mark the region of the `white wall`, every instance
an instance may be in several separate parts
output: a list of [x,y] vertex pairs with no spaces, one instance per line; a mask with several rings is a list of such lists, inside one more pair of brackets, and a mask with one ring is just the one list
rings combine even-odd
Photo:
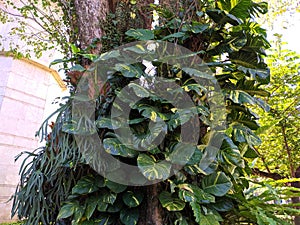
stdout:
[[[20,164],[22,160],[14,162],[14,157],[23,151],[31,151],[37,148],[39,139],[35,138],[35,133],[40,126],[45,116],[45,111],[46,103],[52,101],[53,93],[58,96],[63,94],[61,89],[53,78],[51,71],[40,68],[35,65],[23,60],[16,60],[11,57],[0,56],[0,100],[1,104],[0,111],[0,196],[0,222],[7,221],[10,219],[11,202],[5,203],[11,196],[14,192],[19,179],[18,173]],[[54,105],[47,104],[49,112]]]
[[[42,58],[37,59],[33,57],[29,60],[18,60],[2,54],[10,50],[10,46],[18,46],[18,50],[33,48],[28,45],[17,36],[10,36],[9,32],[11,28],[19,25],[18,21],[14,21],[6,24],[0,24],[0,121],[0,223],[6,221],[10,221],[11,202],[7,203],[7,201],[14,193],[19,180],[19,169],[22,159],[15,163],[14,160],[16,155],[23,151],[32,151],[39,146],[38,139],[34,136],[43,121],[49,114],[55,110],[56,106],[51,104],[55,97],[66,95],[67,91],[63,92],[63,83],[57,72],[48,68],[50,62],[54,60],[62,57],[59,52],[52,50],[44,53]],[[29,29],[41,29],[35,24],[31,24]],[[5,1],[0,1],[0,8],[3,9]],[[11,12],[18,13],[12,9],[4,9]],[[20,0],[15,0],[18,4],[20,4]]]

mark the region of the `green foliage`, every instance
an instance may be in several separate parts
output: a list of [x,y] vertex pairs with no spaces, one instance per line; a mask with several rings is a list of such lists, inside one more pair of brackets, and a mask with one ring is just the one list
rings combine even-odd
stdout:
[[[285,184],[285,182],[289,182],[293,180],[287,180],[283,181],[270,181],[252,184],[250,188],[245,192],[247,198],[247,202],[240,206],[240,212],[242,216],[246,214],[251,217],[257,217],[257,224],[293,224],[291,215],[300,215],[299,210],[295,209],[291,203],[289,203],[289,199],[293,197],[299,197],[300,193],[298,188],[288,187]],[[276,215],[273,213],[276,212]]]
[[[72,43],[76,34],[75,30],[71,30],[71,21],[73,7],[72,2],[59,1],[55,0],[32,0],[22,1],[18,4],[13,1],[8,0],[2,2],[3,4],[0,10],[0,23],[10,25],[7,33],[0,44],[1,46],[8,45],[10,49],[6,49],[13,53],[17,57],[33,57],[40,58],[45,51],[54,50],[61,52],[66,55],[70,54],[68,43]],[[21,40],[17,45],[16,42],[17,39]]]
[[298,54],[292,51],[286,50],[281,50],[282,46],[280,49],[271,50],[268,60],[271,69],[272,77],[271,82],[267,89],[272,94],[266,99],[271,107],[271,109],[269,113],[258,111],[260,118],[261,127],[257,132],[263,140],[262,144],[258,149],[261,156],[261,160],[257,161],[256,166],[263,170],[266,170],[270,172],[277,173],[283,177],[291,178],[295,177],[295,172],[299,165],[299,160],[300,160],[298,152],[299,146],[299,137],[298,133],[300,124],[299,123],[299,97],[300,93],[299,84],[299,74],[300,58]]
[[[164,99],[145,89],[142,83],[129,83],[141,77],[150,84],[154,76],[148,76],[142,62],[129,65],[117,63],[114,68],[116,72],[107,78],[109,89],[97,96],[95,112],[97,131],[107,153],[118,159],[138,167],[146,180],[164,179],[159,195],[159,202],[167,217],[167,224],[183,225],[208,224],[238,224],[244,222],[255,224],[283,224],[284,220],[271,213],[275,205],[258,205],[255,198],[244,191],[249,188],[249,181],[246,177],[251,173],[246,158],[255,158],[255,147],[262,143],[255,133],[259,128],[256,115],[250,110],[249,105],[256,106],[268,110],[268,106],[259,98],[269,95],[261,86],[268,83],[270,79],[268,68],[263,59],[269,44],[266,39],[266,32],[252,19],[257,13],[266,11],[266,3],[257,4],[249,0],[229,1],[219,0],[214,3],[206,1],[203,5],[187,10],[183,3],[180,12],[173,12],[160,6],[153,6],[160,17],[160,25],[153,30],[133,29],[124,32],[124,37],[111,44],[107,35],[103,39],[103,51],[112,49],[116,43],[121,44],[135,40],[166,40],[186,47],[205,60],[204,65],[209,66],[222,89],[227,112],[227,130],[214,134],[223,142],[218,154],[206,169],[201,168],[201,159],[216,147],[208,145],[207,135],[210,135],[211,119],[216,116],[207,103],[208,90],[191,79],[191,75],[205,79],[212,79],[204,73],[193,68],[170,65],[153,61],[155,76],[162,77],[178,84],[178,89],[174,90],[174,96],[179,93],[188,93],[196,107],[184,109],[177,109]],[[100,176],[90,167],[80,153],[73,136],[77,132],[90,132],[90,130],[73,123],[71,116],[71,106],[74,96],[72,91],[70,96],[57,112],[58,116],[50,131],[47,130],[48,119],[43,125],[39,133],[42,139],[47,138],[46,146],[28,155],[28,161],[24,162],[21,171],[21,181],[15,195],[12,213],[27,219],[26,224],[118,224],[132,225],[138,223],[145,197],[145,192],[138,192],[136,188],[115,183]],[[180,127],[189,121],[190,112],[196,112],[205,131],[200,134],[198,145],[192,147],[180,140]],[[85,70],[78,62],[78,57],[85,57],[94,62],[120,58],[118,51],[105,52],[98,56],[90,55],[71,44],[74,57],[56,61],[65,63],[70,62],[77,64],[70,70],[79,71]],[[111,106],[117,94],[119,99],[119,110],[122,114],[122,105],[140,100],[131,106],[129,121],[122,121],[119,116],[112,117]],[[124,124],[129,124],[132,134],[130,143],[124,143],[116,131],[121,130]],[[151,146],[153,139],[161,132],[167,134],[162,144]],[[174,169],[172,163],[181,165],[183,160],[189,162],[173,176],[169,176]],[[142,55],[147,51],[137,44],[127,49]],[[128,85],[131,91],[129,96],[120,91]],[[180,154],[182,149],[192,152],[188,157]],[[149,131],[150,121],[153,125],[154,132]],[[148,152],[135,151],[147,147]],[[92,123],[86,118],[81,119],[88,124]],[[181,16],[182,11],[187,14]]]

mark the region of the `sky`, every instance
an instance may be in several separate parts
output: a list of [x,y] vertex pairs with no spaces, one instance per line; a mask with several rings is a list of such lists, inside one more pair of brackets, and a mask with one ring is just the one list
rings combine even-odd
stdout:
[[289,49],[297,51],[300,55],[300,13],[298,13],[290,20],[289,27],[286,31],[287,32],[283,32],[283,37],[285,41],[287,41]]
[[291,15],[287,15],[280,17],[275,21],[273,26],[273,30],[268,30],[268,39],[271,40],[274,33],[282,34],[282,40],[287,43],[287,44],[286,48],[298,52],[300,55],[300,12]]

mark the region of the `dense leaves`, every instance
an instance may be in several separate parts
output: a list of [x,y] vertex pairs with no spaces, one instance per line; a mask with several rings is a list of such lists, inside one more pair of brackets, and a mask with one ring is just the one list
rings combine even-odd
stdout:
[[[58,116],[50,133],[47,129],[48,119],[43,125],[40,132],[42,138],[48,137],[46,146],[35,153],[29,154],[29,160],[24,163],[21,172],[21,183],[15,194],[13,213],[27,219],[26,224],[123,224],[127,225],[138,224],[142,217],[141,212],[147,199],[144,190],[115,183],[102,177],[95,172],[80,154],[73,135],[77,132],[97,132],[106,152],[116,159],[137,167],[147,181],[163,180],[158,194],[159,206],[165,216],[164,224],[187,225],[246,224],[284,224],[285,220],[272,214],[266,203],[263,209],[256,205],[254,196],[244,191],[250,187],[247,177],[251,172],[246,158],[256,158],[256,146],[262,143],[255,133],[259,128],[256,116],[249,107],[260,107],[266,111],[270,107],[259,98],[269,96],[262,86],[270,81],[269,69],[264,61],[265,50],[269,47],[266,37],[266,33],[253,19],[257,14],[266,12],[266,4],[254,2],[250,0],[220,0],[218,1],[200,1],[203,5],[191,0],[192,7],[186,6],[185,1],[179,1],[179,11],[168,9],[159,5],[152,5],[159,17],[159,25],[152,30],[136,28],[124,31],[122,43],[138,40],[163,40],[184,46],[194,53],[189,55],[181,55],[180,59],[197,56],[204,59],[200,67],[209,67],[213,76],[209,76],[205,70],[179,65],[172,65],[147,58],[151,65],[152,75],[147,69],[144,61],[131,64],[120,62],[123,57],[119,51],[102,52],[101,56],[88,54],[83,50],[73,48],[73,54],[77,57],[64,59],[60,62],[74,62],[83,57],[96,63],[111,60],[121,60],[108,70],[107,85],[96,98],[95,119],[96,130],[94,124],[86,118],[80,119],[94,129],[85,129],[84,125],[75,124],[71,117],[71,104],[78,96],[74,97],[75,84],[71,91],[71,96],[57,112]],[[198,84],[193,77],[220,84],[223,102],[213,104],[224,104],[227,111],[226,129],[214,131],[213,119],[223,116],[214,112],[208,102],[209,90],[205,83]],[[180,109],[153,92],[150,87],[156,77],[162,77],[179,85],[172,91],[172,97],[180,99],[180,94],[186,93],[195,106]],[[200,125],[198,134],[191,133],[190,136],[197,140],[196,146],[185,143],[181,138],[181,128],[190,123],[191,115],[196,115],[196,120]],[[140,54],[141,58],[151,51],[138,44],[125,50]],[[209,143],[209,136],[216,137],[221,143],[220,148]],[[130,106],[129,118],[123,121],[121,115],[125,112],[126,104]],[[86,87],[92,97],[96,91],[90,88],[93,81],[88,80]],[[212,157],[205,167],[203,161],[213,152],[217,152],[216,157]],[[110,49],[111,45],[105,46],[110,37],[106,35],[103,39],[103,49]],[[160,144],[152,144],[160,134],[165,135]],[[126,124],[130,129],[131,135],[121,131]],[[112,113],[112,104],[117,97],[116,112]],[[77,66],[71,69],[82,73],[83,67]],[[128,93],[121,91],[125,86],[129,89]],[[93,67],[88,70],[93,73],[97,69]],[[142,82],[134,82],[141,77]],[[190,153],[182,155],[182,151]]]

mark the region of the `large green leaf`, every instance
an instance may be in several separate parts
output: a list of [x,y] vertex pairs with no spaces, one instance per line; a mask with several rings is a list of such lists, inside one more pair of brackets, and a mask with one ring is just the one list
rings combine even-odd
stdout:
[[110,205],[112,204],[109,204],[107,209],[106,210],[107,212],[112,213],[120,212],[124,207],[124,204],[122,200],[118,198],[114,203],[115,204]]
[[217,217],[213,214],[209,214],[205,215],[201,213],[200,216],[200,220],[199,225],[218,225],[220,224],[218,220],[217,221]]
[[108,180],[107,181],[106,179],[105,184],[109,189],[115,193],[120,193],[124,191],[125,189],[126,191],[127,186],[122,184],[116,183],[112,181]]
[[179,211],[183,210],[185,206],[185,202],[181,200],[178,198],[172,196],[172,194],[166,191],[160,192],[159,199],[163,207],[167,209],[169,211]]
[[103,146],[106,152],[110,153],[112,155],[120,156],[124,157],[128,157],[132,158],[136,156],[137,156],[138,152],[132,149],[128,148],[126,144],[122,144],[117,138],[107,138],[103,140]]
[[186,34],[185,32],[176,32],[178,33],[174,33],[166,36],[161,40],[165,40],[172,41],[176,38],[181,38],[187,35]]
[[135,78],[142,77],[140,76],[144,73],[143,72],[139,67],[131,65],[119,63],[117,64],[116,64],[114,68],[116,69],[114,70],[121,72],[124,77],[133,78],[137,77]]
[[251,5],[251,0],[220,0],[216,2],[218,3],[217,4],[220,9],[225,10],[229,13],[239,18],[244,19],[248,18],[249,16],[249,9]]
[[73,224],[75,225],[79,223],[83,216],[85,212],[85,206],[83,205],[78,205],[80,206],[76,208],[74,212],[74,215],[72,223]]
[[100,188],[99,187],[96,181],[96,178],[90,175],[91,176],[87,176],[80,179],[77,183],[72,189],[72,194],[74,195],[78,194],[79,195],[88,194],[96,191]]
[[[267,69],[251,68],[247,68],[243,66],[238,66],[238,68],[237,69],[244,72],[245,74],[249,74],[252,79],[256,80],[261,83],[264,84],[266,84],[270,82],[270,71]],[[264,95],[268,95],[268,94],[266,90],[264,90]]]
[[244,168],[244,161],[240,152],[238,148],[229,137],[225,136],[224,139],[221,149],[220,153],[222,156],[227,162],[227,163],[240,167]]
[[127,206],[131,207],[135,207],[141,204],[142,200],[143,200],[143,196],[142,194],[138,192],[134,193],[132,191],[129,191],[125,192],[122,196],[123,201]]
[[85,216],[88,220],[89,219],[91,218],[93,214],[96,209],[98,201],[98,199],[94,196],[90,196],[92,197],[87,198],[85,204],[86,202],[86,207]]
[[240,19],[231,14],[226,14],[223,10],[215,9],[210,9],[206,11],[207,15],[216,23],[222,26],[227,23],[229,23],[236,26],[237,25],[241,23]]
[[217,172],[203,178],[202,182],[201,183],[203,190],[208,193],[212,194],[216,196],[223,196],[231,189],[232,185],[232,184],[229,178],[222,172]]
[[251,129],[246,126],[243,125],[238,123],[234,123],[233,125],[232,123],[233,132],[233,136],[236,141],[241,142],[245,142],[249,144],[251,146],[257,146],[261,144],[261,142],[260,138],[256,135],[254,133]]
[[190,202],[207,203],[211,203],[215,202],[215,197],[212,195],[206,192],[199,187],[195,185],[191,184],[180,184],[179,186],[178,184],[179,192],[179,197],[186,202]]
[[213,76],[206,72],[201,71],[193,68],[185,67],[181,69],[183,70],[181,71],[183,71],[191,76],[193,76],[206,79],[211,80],[214,82],[216,81]]
[[97,210],[100,212],[106,212],[107,210],[107,208],[109,204],[101,201],[102,200],[98,200],[97,205]]
[[198,150],[197,147],[187,143],[180,142],[178,143],[172,147],[172,151],[168,157],[167,156],[167,160],[171,161],[173,164],[184,165],[188,162],[189,162],[195,151]]
[[232,62],[238,65],[242,66],[246,68],[257,69],[265,69],[266,67],[262,60],[259,56],[257,52],[254,51],[250,48],[246,46],[244,46],[241,50],[237,52],[233,52],[229,54],[229,56]]
[[132,208],[130,209],[125,209],[121,210],[120,215],[120,220],[121,220],[123,224],[128,225],[133,225],[137,224],[139,216],[139,212],[138,208]]
[[196,34],[201,33],[208,29],[209,27],[209,25],[207,24],[203,24],[198,22],[194,22],[192,26],[191,27],[191,31]]
[[73,215],[78,207],[79,207],[79,202],[77,201],[71,201],[73,202],[68,202],[64,203],[60,210],[58,214],[57,219],[60,219],[67,218]]
[[105,128],[112,129],[112,130],[120,128],[122,126],[120,122],[116,120],[111,119],[111,118],[102,117],[96,120],[96,126],[99,128]]
[[210,206],[214,209],[220,212],[226,212],[231,210],[234,206],[233,202],[232,200],[228,198],[222,197],[220,200],[215,203],[211,204]]
[[98,197],[98,209],[100,212],[99,208],[103,209],[107,210],[106,209],[108,205],[108,204],[113,205],[117,198],[117,194],[115,193],[113,193],[104,189],[100,191],[102,192],[101,193]]
[[171,163],[165,161],[157,162],[156,161],[154,158],[145,154],[140,154],[137,159],[138,166],[143,175],[149,180],[155,180],[159,179],[164,180],[168,178],[170,173],[171,167]]
[[154,34],[152,30],[144,29],[132,29],[128,30],[125,34],[128,36],[132,37],[137,40],[150,40],[154,38]]
[[269,106],[263,101],[259,99],[252,96],[246,92],[241,90],[231,90],[229,94],[229,98],[235,103],[243,104],[247,103],[253,105],[257,105],[259,106],[266,111],[269,111]]
[[149,97],[150,93],[143,87],[142,86],[135,83],[132,83],[128,84],[128,87],[132,88],[137,96],[142,98],[146,98]]
[[199,224],[200,224],[201,218],[202,213],[200,212],[202,211],[201,208],[201,207],[198,203],[194,202],[190,202],[190,205],[192,209],[195,219],[195,221]]

